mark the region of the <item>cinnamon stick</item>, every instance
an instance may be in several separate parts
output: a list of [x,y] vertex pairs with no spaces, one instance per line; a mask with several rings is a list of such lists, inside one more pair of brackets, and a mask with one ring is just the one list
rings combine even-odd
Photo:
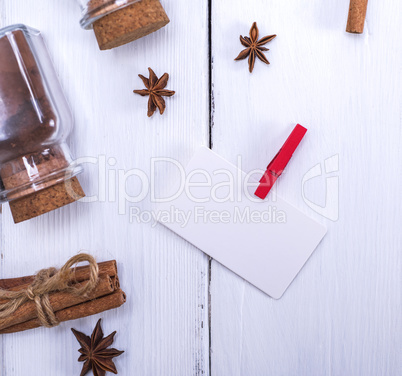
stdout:
[[[75,295],[70,292],[60,291],[49,294],[49,302],[54,312],[56,312],[75,305],[112,293],[115,289],[114,283],[109,275],[101,275],[99,278],[98,284],[92,292],[86,296],[81,296]],[[5,328],[37,318],[36,305],[32,300],[20,306],[11,316],[0,320],[0,330]],[[82,287],[88,282],[84,282],[78,283],[73,287],[79,288]]]
[[347,24],[346,31],[350,33],[356,33],[360,34],[363,33],[366,14],[367,8],[368,0],[350,0],[348,19]]
[[[15,291],[28,287],[34,280],[35,276],[26,276],[17,278],[1,279],[0,282],[0,289],[10,290]],[[117,265],[115,259],[110,261],[102,262],[98,263],[99,270],[99,274],[106,274],[112,277],[117,276]],[[89,265],[77,267],[76,266],[72,281],[82,282],[88,279],[89,275]]]
[[[113,293],[97,299],[79,304],[59,311],[55,313],[57,319],[61,322],[77,319],[100,313],[107,310],[117,308],[124,304],[126,300],[126,294],[120,289]],[[41,325],[38,319],[33,319],[19,324],[8,327],[4,329],[0,330],[0,334],[13,333],[36,328],[41,326]]]
[[115,290],[119,289],[120,288],[120,284],[118,276],[116,274],[116,276],[111,278],[112,280],[113,285]]

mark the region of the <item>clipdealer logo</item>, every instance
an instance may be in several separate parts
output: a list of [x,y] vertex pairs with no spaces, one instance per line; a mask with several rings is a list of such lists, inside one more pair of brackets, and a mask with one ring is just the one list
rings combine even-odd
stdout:
[[249,207],[243,207],[235,206],[233,211],[225,210],[206,210],[204,206],[195,206],[194,211],[190,210],[185,211],[177,208],[172,205],[169,210],[143,210],[139,207],[135,206],[130,207],[129,213],[130,223],[148,223],[155,227],[158,222],[164,224],[177,223],[182,229],[190,224],[210,223],[215,224],[228,224],[232,223],[236,224],[253,223],[286,223],[286,212],[279,210],[274,206],[268,206],[266,210],[253,210]]
[[[212,177],[210,172],[200,169],[194,170],[187,174],[183,166],[176,159],[161,157],[150,159],[149,173],[136,167],[128,170],[116,168],[117,164],[117,158],[100,155],[96,157],[83,157],[76,160],[69,166],[72,172],[78,165],[85,164],[96,167],[97,183],[95,185],[96,193],[83,198],[79,201],[86,203],[102,202],[117,203],[118,215],[128,215],[131,223],[151,223],[167,221],[167,214],[157,212],[146,208],[149,204],[173,202],[183,194],[195,204],[200,204],[212,201],[217,203],[232,202],[241,202],[245,198],[251,202],[262,202],[253,193],[258,185],[258,181],[265,171],[260,169],[252,170],[242,177],[242,165],[240,155],[237,161],[238,174],[234,174],[230,171],[222,169],[214,171]],[[339,155],[335,155],[324,160],[325,175],[320,162],[306,172],[301,181],[301,196],[308,207],[325,218],[335,221],[339,219]],[[187,213],[181,213],[169,211],[170,217],[185,225],[192,221],[209,221],[213,223],[226,223],[231,220],[241,223],[250,223],[254,221],[261,223],[286,223],[286,214],[277,209],[274,205],[270,205],[262,211],[253,211],[248,207],[236,206],[232,213],[224,210],[205,210],[202,205],[195,206],[197,210],[192,217]],[[157,196],[156,182],[159,182],[157,169],[158,165],[165,170],[176,170],[178,187],[171,194]],[[325,204],[322,206],[307,197],[306,190],[306,182],[325,177]],[[276,184],[270,192],[270,203],[275,203],[277,199]],[[193,193],[199,188],[209,188],[201,191],[208,193],[201,197]],[[212,184],[213,179],[218,175],[220,183]],[[73,187],[68,188],[74,196]]]

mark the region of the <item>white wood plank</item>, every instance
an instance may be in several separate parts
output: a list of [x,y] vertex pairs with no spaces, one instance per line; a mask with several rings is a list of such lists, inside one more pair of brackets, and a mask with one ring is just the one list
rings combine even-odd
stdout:
[[[81,366],[77,361],[79,345],[70,331],[71,327],[89,333],[100,316],[104,319],[103,327],[105,334],[117,329],[115,347],[127,351],[115,361],[120,375],[208,375],[208,258],[162,226],[154,228],[149,224],[130,223],[129,214],[118,215],[119,202],[78,203],[19,225],[13,225],[8,205],[3,207],[2,224],[0,278],[30,274],[45,266],[60,265],[81,249],[90,251],[100,260],[117,258],[121,283],[129,298],[125,306],[117,310],[77,321],[65,323],[52,330],[41,329],[1,337],[1,375],[18,376],[25,374],[69,376],[79,374]],[[42,31],[75,117],[75,128],[69,143],[75,156],[115,158],[117,164],[107,170],[127,170],[137,168],[149,173],[151,157],[162,156],[187,161],[197,147],[208,142],[208,29],[206,2],[190,3],[186,0],[162,1],[172,22],[164,29],[139,41],[112,51],[99,52],[92,32],[82,30],[78,23],[80,16],[78,5],[74,1],[31,0],[1,1],[1,26],[22,22]],[[133,94],[131,90],[143,88],[138,73],[146,75],[148,65],[159,75],[169,71],[171,77],[168,88],[177,91],[176,96],[167,100],[167,109],[163,117],[156,113],[150,121],[146,115],[147,99]],[[97,166],[88,164],[80,180],[88,196],[97,194],[99,184]],[[170,183],[173,167],[158,168],[156,185],[162,188]],[[139,182],[132,178],[127,183],[130,195],[139,191]],[[137,205],[143,210],[150,210],[149,196]],[[137,204],[124,204],[126,208]]]
[[[297,122],[310,129],[277,186],[277,193],[328,227],[327,236],[281,300],[274,301],[217,263],[212,264],[211,287],[212,375],[309,375],[340,375],[344,376],[369,375],[397,375],[401,368],[398,350],[401,346],[401,292],[400,275],[402,238],[400,233],[401,213],[400,187],[402,183],[401,158],[401,73],[400,28],[401,4],[396,0],[389,1],[386,7],[370,1],[365,33],[361,36],[344,33],[349,1],[291,1],[255,0],[247,2],[223,0],[212,2],[212,20],[214,105],[213,150],[236,164],[237,155],[241,155],[245,171],[266,167]],[[301,181],[309,169],[333,155],[339,155],[340,171],[329,175],[339,176],[339,220],[334,222],[322,217],[309,208],[302,198]],[[239,34],[246,35],[253,21],[257,21],[262,36],[275,33],[279,36],[268,45],[267,57],[272,64],[268,67],[257,60],[254,74],[248,74],[247,61],[237,62],[233,61],[242,48],[238,39]],[[325,205],[325,170],[324,175],[307,183],[306,192],[311,201]],[[338,198],[333,194],[328,197],[328,204],[338,204]]]

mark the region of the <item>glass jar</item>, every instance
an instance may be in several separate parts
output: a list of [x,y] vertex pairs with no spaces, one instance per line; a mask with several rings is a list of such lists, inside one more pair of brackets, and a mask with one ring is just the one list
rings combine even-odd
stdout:
[[77,0],[81,8],[82,16],[80,23],[84,29],[89,29],[93,28],[98,42],[99,48],[102,50],[114,48],[133,41],[160,29],[170,22],[159,0]]
[[23,25],[13,25],[0,30],[0,176],[2,184],[0,188],[0,202],[10,201],[10,206],[15,222],[20,222],[52,210],[81,198],[84,194],[75,176],[83,169],[79,166],[71,167],[72,157],[65,141],[72,127],[73,119],[40,32]]

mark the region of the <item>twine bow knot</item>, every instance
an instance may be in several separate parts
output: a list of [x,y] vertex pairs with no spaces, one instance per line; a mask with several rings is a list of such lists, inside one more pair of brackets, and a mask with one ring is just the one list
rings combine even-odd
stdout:
[[[0,305],[0,320],[8,317],[26,302],[31,301],[35,303],[38,318],[43,326],[48,327],[53,327],[58,325],[59,323],[53,310],[49,300],[49,294],[56,291],[63,291],[72,293],[79,296],[89,294],[95,287],[98,280],[99,268],[94,258],[88,254],[78,254],[67,261],[63,267],[59,270],[53,267],[41,270],[36,274],[33,282],[25,289],[14,291],[0,289],[0,300],[9,300]],[[70,268],[80,262],[89,262],[89,281],[83,284],[83,286],[78,288],[71,285],[72,276],[75,270]]]

